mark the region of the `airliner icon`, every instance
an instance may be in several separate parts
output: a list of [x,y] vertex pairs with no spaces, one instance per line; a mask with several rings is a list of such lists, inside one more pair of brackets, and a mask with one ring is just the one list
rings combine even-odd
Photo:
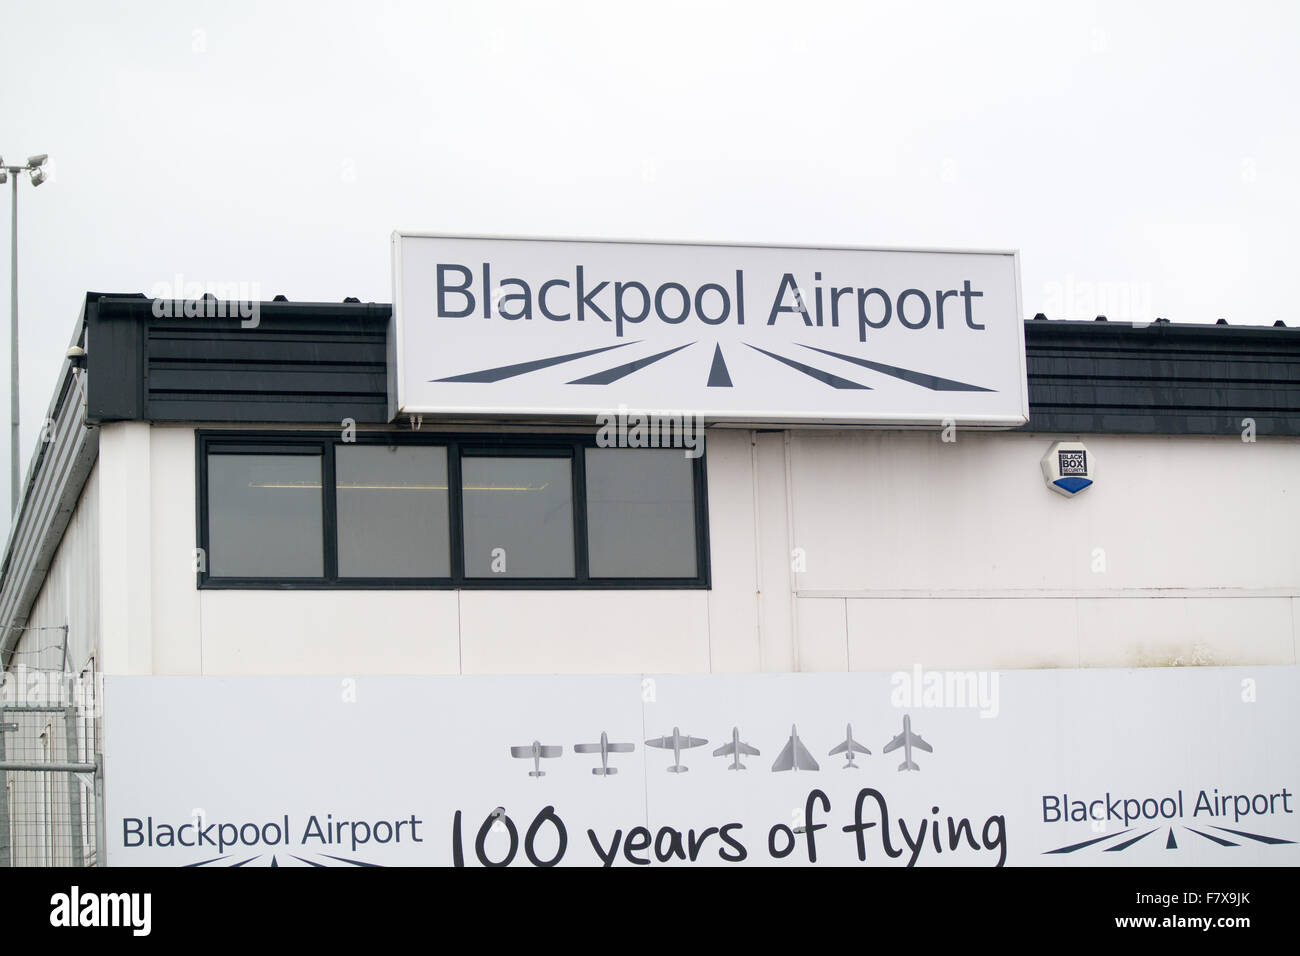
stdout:
[[630,743],[610,743],[606,732],[602,731],[599,743],[573,745],[575,753],[584,754],[590,754],[599,753],[601,758],[601,767],[591,768],[594,775],[606,776],[616,774],[617,768],[608,767],[608,756],[612,753],[631,753],[634,749],[634,745]]
[[800,740],[797,733],[797,727],[792,725],[791,734],[789,740],[779,755],[772,768],[772,772],[781,772],[793,770],[808,770],[815,771],[819,770],[819,765]]
[[902,746],[905,752],[905,758],[898,768],[899,772],[908,770],[919,771],[920,767],[912,760],[912,749],[915,747],[928,753],[933,751],[931,746],[918,735],[912,732],[909,715],[903,715],[903,731],[889,742],[883,749],[882,753],[889,753]]
[[756,756],[761,753],[758,749],[740,740],[739,732],[737,727],[733,727],[731,742],[720,747],[712,753],[714,757],[729,756],[733,757],[733,761],[729,764],[728,769],[733,770],[742,770],[746,769],[744,765],[740,763],[740,755]]
[[682,735],[677,727],[674,727],[671,735],[645,741],[647,746],[662,749],[672,749],[674,758],[674,764],[667,768],[669,772],[678,774],[686,772],[690,769],[680,763],[680,750],[697,747],[707,744],[707,739]]
[[529,776],[541,778],[546,773],[540,769],[540,758],[559,758],[562,754],[562,746],[554,745],[544,745],[535,740],[532,744],[523,746],[510,746],[510,752],[513,757],[523,759],[532,759],[534,763],[534,770],[529,772]]
[[846,737],[844,741],[828,752],[832,756],[843,753],[847,755],[847,762],[842,769],[856,769],[860,766],[854,762],[854,754],[861,754],[870,755],[871,751],[853,739],[851,723],[846,728]]

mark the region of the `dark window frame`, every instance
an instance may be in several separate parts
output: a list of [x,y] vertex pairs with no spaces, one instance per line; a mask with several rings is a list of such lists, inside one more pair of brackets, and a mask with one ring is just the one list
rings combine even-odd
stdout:
[[[585,449],[597,447],[595,434],[514,434],[462,432],[358,433],[352,445],[430,445],[447,447],[450,572],[448,578],[339,577],[337,565],[337,524],[334,446],[344,443],[338,433],[291,431],[225,431],[196,429],[196,542],[204,559],[195,577],[199,589],[256,590],[641,590],[710,589],[711,581],[705,454],[692,460],[697,575],[690,577],[593,577],[589,574],[588,555]],[[320,456],[322,477],[322,518],[324,573],[320,578],[218,577],[208,573],[206,557],[209,553],[207,459],[209,454],[307,454]],[[464,566],[464,516],[461,482],[461,459],[468,452],[470,457],[570,457],[574,531],[574,577],[467,577]]]

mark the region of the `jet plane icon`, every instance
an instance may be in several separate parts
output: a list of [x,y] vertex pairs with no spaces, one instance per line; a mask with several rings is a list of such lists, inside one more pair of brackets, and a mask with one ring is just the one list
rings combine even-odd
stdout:
[[631,753],[634,749],[634,745],[630,743],[610,743],[606,732],[602,731],[600,741],[596,743],[574,745],[574,752],[581,754],[600,754],[601,766],[592,768],[593,775],[607,776],[618,773],[617,768],[608,767],[608,758],[610,753]]
[[861,754],[870,755],[871,751],[853,739],[851,723],[846,728],[846,737],[844,741],[828,752],[832,756],[843,753],[847,755],[847,761],[842,769],[856,769],[860,766],[854,762],[854,754]]
[[789,740],[778,756],[772,768],[773,773],[794,770],[808,770],[815,771],[819,770],[819,765],[803,744],[797,734],[797,727],[792,725],[791,734]]
[[707,739],[693,737],[681,734],[678,727],[674,727],[671,735],[644,741],[647,746],[662,749],[669,749],[673,750],[674,764],[667,768],[668,772],[680,774],[688,771],[689,768],[681,764],[680,750],[698,747],[707,744]]
[[739,759],[741,755],[757,756],[761,753],[758,749],[740,740],[739,732],[737,727],[733,727],[731,742],[720,747],[713,752],[713,757],[728,756],[733,757],[733,761],[729,764],[728,769],[733,770],[742,770],[746,769]]
[[546,773],[540,769],[540,758],[559,758],[562,754],[562,746],[554,745],[544,745],[535,740],[532,744],[523,746],[510,746],[510,752],[513,757],[523,759],[532,759],[534,763],[534,770],[529,772],[529,776],[539,778]]
[[912,760],[912,751],[914,747],[929,753],[933,751],[932,747],[917,734],[912,732],[909,715],[903,715],[903,731],[889,742],[883,749],[882,753],[889,753],[901,746],[904,747],[904,762],[897,767],[900,772],[908,770],[919,771],[920,767]]

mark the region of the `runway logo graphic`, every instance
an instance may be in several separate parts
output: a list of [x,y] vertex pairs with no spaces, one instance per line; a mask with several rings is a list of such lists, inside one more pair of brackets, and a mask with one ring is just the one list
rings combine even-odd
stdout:
[[[1250,843],[1271,846],[1292,845],[1296,841],[1241,828],[1241,819],[1249,817],[1272,817],[1294,812],[1289,803],[1294,795],[1284,787],[1277,793],[1223,794],[1217,789],[1199,791],[1191,801],[1191,815],[1185,814],[1185,796],[1181,789],[1172,794],[1141,798],[1106,795],[1092,799],[1071,798],[1069,794],[1042,795],[1042,821],[1048,824],[1062,822],[1088,822],[1096,829],[1104,829],[1112,822],[1124,828],[1118,831],[1045,851],[1044,855],[1066,855],[1093,848],[1106,852],[1123,852],[1162,830],[1165,850],[1178,850],[1180,836],[1186,843],[1188,833],[1220,847],[1234,847]],[[1233,827],[1222,826],[1212,820],[1225,822],[1232,817]]]

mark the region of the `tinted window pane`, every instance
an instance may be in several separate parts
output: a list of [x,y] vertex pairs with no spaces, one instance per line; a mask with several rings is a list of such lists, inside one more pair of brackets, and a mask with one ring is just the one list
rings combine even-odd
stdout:
[[590,576],[595,577],[693,577],[697,575],[693,464],[680,449],[640,449],[590,448],[585,451]]
[[334,447],[338,536],[338,572],[341,577],[447,577],[450,573],[450,564],[446,451],[444,447],[340,444]]
[[321,459],[315,455],[209,454],[208,459],[208,485],[209,573],[218,577],[314,577],[323,575]]
[[570,577],[575,575],[571,475],[571,461],[567,458],[513,457],[465,457],[462,461],[466,576],[476,577]]

